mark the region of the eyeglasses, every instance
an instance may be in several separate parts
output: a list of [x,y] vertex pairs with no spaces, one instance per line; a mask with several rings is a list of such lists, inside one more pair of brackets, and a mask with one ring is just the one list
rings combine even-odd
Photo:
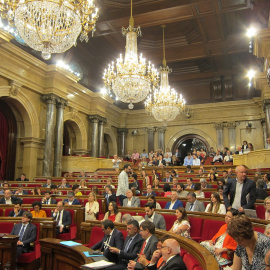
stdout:
[[161,246],[161,249],[166,248],[166,247],[169,248],[169,246]]
[[265,205],[270,205],[270,202],[266,202]]

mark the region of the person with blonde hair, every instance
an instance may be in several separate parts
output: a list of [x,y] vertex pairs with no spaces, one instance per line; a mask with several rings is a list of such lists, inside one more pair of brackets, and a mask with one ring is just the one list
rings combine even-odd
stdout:
[[270,196],[266,197],[268,198],[265,198],[264,202],[264,206],[266,210],[265,213],[265,220],[270,220]]
[[95,193],[91,192],[90,192],[88,196],[88,201],[85,206],[85,220],[96,220],[96,216],[99,211],[99,203],[97,202],[97,198]]

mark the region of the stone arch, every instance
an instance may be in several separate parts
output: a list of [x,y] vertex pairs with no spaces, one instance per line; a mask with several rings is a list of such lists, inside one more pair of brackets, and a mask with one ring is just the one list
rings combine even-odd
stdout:
[[105,137],[107,134],[108,148],[109,148],[108,153],[109,156],[112,156],[117,153],[117,139],[113,131],[110,126],[105,126],[104,129],[104,133]]

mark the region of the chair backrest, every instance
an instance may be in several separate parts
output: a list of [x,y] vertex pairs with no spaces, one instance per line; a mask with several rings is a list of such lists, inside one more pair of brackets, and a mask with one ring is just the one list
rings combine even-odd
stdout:
[[194,270],[195,267],[200,265],[199,264],[199,263],[192,255],[187,253],[187,254],[184,255],[183,260],[186,265],[187,269],[190,270]]
[[102,240],[104,236],[104,234],[101,227],[94,227],[96,226],[92,227],[91,231],[91,235],[89,241],[89,247],[91,247],[95,244]]
[[[6,208],[5,211],[5,215],[6,217],[10,215],[8,214],[15,209],[11,208]],[[1,210],[2,210],[2,209],[1,208]]]
[[14,223],[12,222],[1,222],[0,225],[0,233],[5,233],[10,234],[14,225]]
[[256,205],[255,206],[258,219],[259,218],[264,220],[265,218],[265,209],[264,205],[260,205],[258,204]]
[[206,219],[204,222],[202,236],[202,241],[209,240],[211,240],[213,237],[225,223],[226,222],[216,220],[212,220]]
[[191,226],[191,230],[190,231],[191,238],[194,237],[201,237],[202,233],[204,220],[202,218],[190,217],[189,216],[189,221]]

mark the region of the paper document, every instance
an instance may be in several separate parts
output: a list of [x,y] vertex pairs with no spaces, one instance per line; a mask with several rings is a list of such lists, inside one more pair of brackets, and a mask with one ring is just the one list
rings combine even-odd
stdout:
[[107,267],[115,265],[115,263],[109,262],[104,260],[100,260],[102,261],[99,261],[83,265],[82,264],[82,268],[83,270],[92,269],[100,269],[107,268]]

